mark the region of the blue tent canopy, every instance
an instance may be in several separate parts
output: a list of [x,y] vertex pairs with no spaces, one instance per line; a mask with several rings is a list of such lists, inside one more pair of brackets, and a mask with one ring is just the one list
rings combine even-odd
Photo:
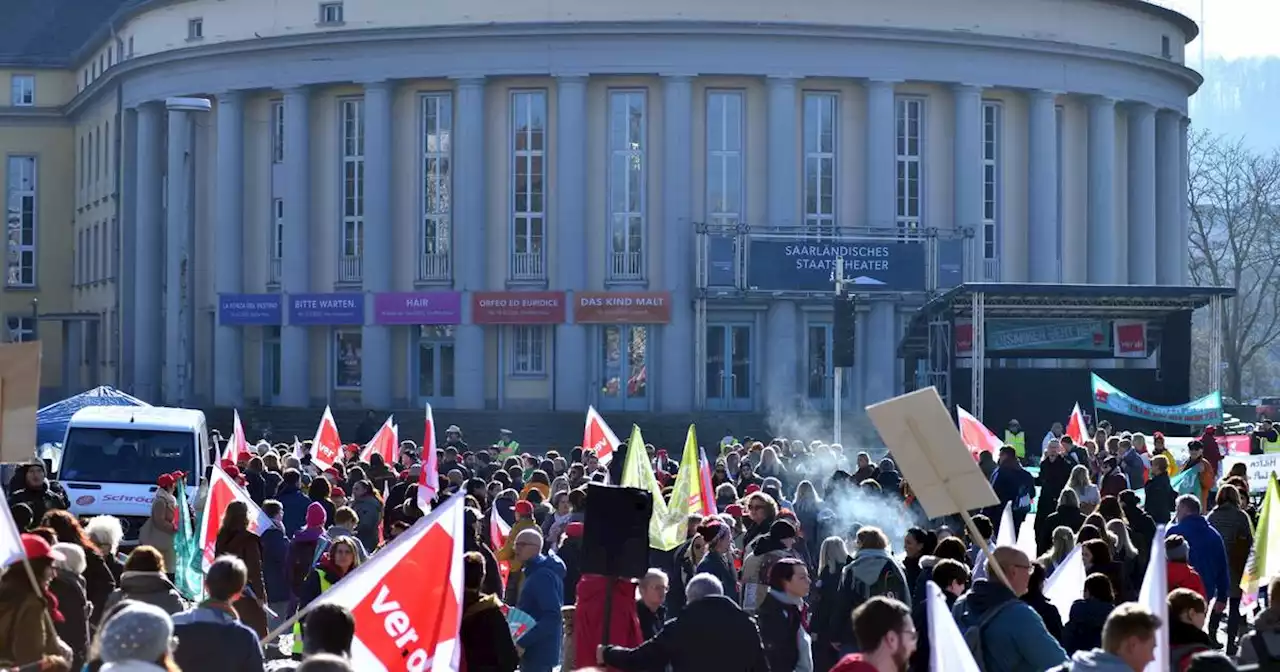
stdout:
[[67,425],[75,412],[83,408],[93,406],[151,406],[143,401],[109,386],[101,386],[54,403],[37,410],[37,445],[48,443],[61,443],[64,437]]

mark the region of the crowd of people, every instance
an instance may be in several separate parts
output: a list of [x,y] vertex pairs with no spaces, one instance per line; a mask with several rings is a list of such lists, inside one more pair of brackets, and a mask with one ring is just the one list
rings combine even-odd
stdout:
[[[1024,441],[978,456],[1001,505],[972,516],[980,539],[951,517],[929,520],[890,455],[881,458],[821,441],[726,439],[709,449],[716,515],[689,514],[684,541],[670,551],[650,550],[647,575],[622,585],[623,601],[604,599],[619,582],[582,572],[585,509],[589,482],[619,484],[628,447],[618,446],[607,463],[581,446],[566,452],[522,450],[508,437],[487,447],[471,449],[457,426],[447,428],[438,452],[439,502],[459,492],[466,498],[461,643],[463,670],[545,672],[606,666],[617,670],[843,672],[930,670],[929,581],[938,586],[974,659],[986,671],[1141,670],[1153,659],[1157,629],[1168,624],[1171,671],[1237,669],[1238,664],[1280,665],[1280,605],[1265,607],[1250,628],[1242,617],[1240,584],[1257,520],[1242,464],[1220,475],[1222,456],[1211,427],[1177,460],[1157,434],[1152,443],[1101,423],[1091,440],[1076,443],[1057,427],[1028,455]],[[423,456],[414,442],[402,442],[395,464],[376,454],[359,461],[360,445],[346,446],[346,459],[321,471],[287,445],[260,441],[247,459],[221,465],[271,520],[271,528],[252,533],[248,506],[236,501],[225,510],[200,602],[190,602],[175,588],[173,543],[180,517],[194,514],[172,496],[181,475],[162,475],[140,545],[122,555],[120,522],[106,515],[80,521],[38,461],[19,471],[7,498],[33,575],[18,561],[0,575],[0,668],[97,671],[349,670],[355,625],[351,612],[330,604],[306,608],[425,515],[416,497]],[[1167,523],[1168,607],[1156,614],[1136,603],[1158,526]],[[1066,620],[1044,594],[1045,581],[1079,545],[1087,575]],[[1018,527],[1031,514],[1036,554],[993,544],[1006,503]],[[647,456],[668,495],[680,465],[664,450],[647,445]],[[261,643],[275,628],[305,609],[284,650]],[[890,537],[877,512],[892,505],[915,524]],[[529,616],[529,627],[517,633],[509,623],[512,610]],[[490,522],[496,515],[510,531],[496,544]],[[859,502],[878,502],[860,517]]]

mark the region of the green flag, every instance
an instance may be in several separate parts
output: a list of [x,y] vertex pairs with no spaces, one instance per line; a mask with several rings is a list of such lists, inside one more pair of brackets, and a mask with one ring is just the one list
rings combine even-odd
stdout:
[[[1268,486],[1264,496],[1254,535],[1254,545],[1250,553],[1240,584],[1245,604],[1251,604],[1257,599],[1259,587],[1275,576],[1280,568],[1280,509],[1280,487],[1274,472],[1269,477]],[[1277,599],[1268,595],[1269,600]]]
[[653,500],[653,508],[649,528],[649,542],[651,548],[668,551],[679,545],[682,540],[678,526],[671,525],[667,505],[647,454],[644,442],[638,426],[633,425],[621,479],[621,486],[645,490],[651,493]]
[[192,600],[200,599],[203,591],[203,575],[200,549],[195,539],[190,518],[188,514],[185,478],[178,481],[176,495],[180,520],[174,540],[174,550],[176,566],[174,570],[176,587],[185,598]]

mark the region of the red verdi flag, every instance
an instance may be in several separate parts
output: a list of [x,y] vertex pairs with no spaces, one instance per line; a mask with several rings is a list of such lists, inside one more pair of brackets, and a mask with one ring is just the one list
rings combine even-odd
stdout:
[[433,411],[431,405],[427,404],[426,409],[423,448],[423,463],[420,472],[417,493],[417,506],[423,512],[430,511],[430,503],[437,497],[439,485],[439,477],[437,448],[434,427]]
[[[227,508],[234,501],[242,501],[247,505],[249,514],[249,530],[257,535],[270,528],[271,522],[264,512],[256,505],[246,491],[241,488],[218,465],[214,465],[211,471],[206,504],[201,518],[198,536],[202,554],[202,568],[206,570],[213,562],[217,535]],[[287,531],[291,533],[297,530]]]
[[592,450],[596,455],[600,464],[604,466],[608,465],[612,459],[614,451],[619,441],[611,429],[593,406],[589,406],[587,413],[582,447],[587,450]]
[[363,462],[368,462],[371,456],[375,453],[382,455],[385,464],[390,465],[396,463],[396,454],[399,442],[398,435],[398,426],[394,424],[394,416],[389,416],[380,429],[362,451],[359,458]]
[[451,498],[346,577],[308,605],[308,610],[322,604],[338,604],[351,610],[356,623],[351,658],[353,668],[360,671],[411,672],[454,672],[458,671],[461,654],[459,635],[462,614],[464,509],[463,494]]
[[327,405],[311,446],[311,456],[314,465],[322,470],[327,469],[342,458],[342,445],[338,430],[330,409]]
[[1075,446],[1082,446],[1087,438],[1087,432],[1084,417],[1077,402],[1074,406],[1066,427],[1064,433],[1067,436],[1071,437]]
[[222,459],[230,459],[237,464],[250,460],[253,456],[245,436],[241,420],[238,414],[238,409],[233,412],[233,434],[232,439]]

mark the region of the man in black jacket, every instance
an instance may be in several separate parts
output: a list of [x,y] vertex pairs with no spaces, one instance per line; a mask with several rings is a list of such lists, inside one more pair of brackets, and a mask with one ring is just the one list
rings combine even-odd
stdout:
[[1062,445],[1058,439],[1053,439],[1048,442],[1041,461],[1039,474],[1034,481],[1040,488],[1035,526],[1035,533],[1037,541],[1037,553],[1042,554],[1047,551],[1051,541],[1052,529],[1047,528],[1047,520],[1057,503],[1060,494],[1068,483],[1072,465],[1062,454]]
[[603,646],[597,648],[597,662],[626,672],[662,669],[668,665],[673,672],[702,672],[706,670],[731,670],[745,672],[766,672],[770,669],[761,644],[760,634],[753,619],[723,594],[723,586],[713,575],[703,573],[693,577],[686,589],[688,603],[681,615],[666,624],[658,636],[635,648]]
[[69,502],[65,492],[58,483],[47,481],[44,461],[36,460],[29,464],[19,468],[13,479],[15,483],[22,483],[22,488],[13,490],[9,499],[10,505],[24,503],[31,509],[33,521],[37,523],[43,519],[45,513],[50,510],[69,509]]

